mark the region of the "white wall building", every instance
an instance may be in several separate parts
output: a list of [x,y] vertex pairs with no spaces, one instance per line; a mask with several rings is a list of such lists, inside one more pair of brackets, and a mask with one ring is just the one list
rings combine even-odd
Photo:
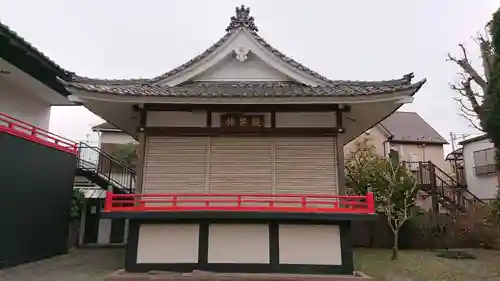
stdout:
[[466,178],[468,189],[478,197],[483,200],[494,199],[497,191],[497,176],[495,166],[495,150],[493,145],[485,135],[481,135],[461,142],[463,146],[463,154]]
[[[0,47],[0,113],[6,114],[11,117],[18,119],[44,130],[48,130],[49,126],[50,114],[51,106],[60,105],[75,105],[67,99],[68,92],[64,88],[57,78],[66,79],[70,74],[64,70],[25,41],[14,32],[0,22],[0,38],[4,43]],[[0,120],[0,125],[4,125],[5,121]]]

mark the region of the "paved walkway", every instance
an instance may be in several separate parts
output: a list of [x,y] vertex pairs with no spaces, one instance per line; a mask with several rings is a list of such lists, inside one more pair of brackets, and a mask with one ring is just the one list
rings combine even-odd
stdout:
[[33,263],[21,265],[16,267],[0,270],[0,281],[104,281],[106,276],[124,266],[124,250],[113,248],[97,248],[95,249],[80,249],[72,251],[69,254],[48,259]]

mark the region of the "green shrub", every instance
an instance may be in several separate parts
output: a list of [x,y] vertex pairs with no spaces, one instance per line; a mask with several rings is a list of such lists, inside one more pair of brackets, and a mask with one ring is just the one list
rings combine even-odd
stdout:
[[70,214],[71,220],[76,220],[80,219],[81,213],[81,209],[83,205],[85,199],[84,197],[84,193],[79,189],[73,189],[73,192],[71,201],[71,205]]

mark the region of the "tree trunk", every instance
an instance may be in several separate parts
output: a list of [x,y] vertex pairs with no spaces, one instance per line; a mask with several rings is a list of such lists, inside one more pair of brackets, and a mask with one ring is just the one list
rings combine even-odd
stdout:
[[399,243],[399,228],[393,232],[394,239],[393,244],[391,258],[391,260],[396,260],[398,259]]

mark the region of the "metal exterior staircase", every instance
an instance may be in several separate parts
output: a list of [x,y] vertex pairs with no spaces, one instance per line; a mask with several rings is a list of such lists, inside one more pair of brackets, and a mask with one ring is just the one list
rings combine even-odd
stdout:
[[76,175],[84,177],[93,183],[108,191],[111,186],[113,193],[126,194],[130,194],[135,193],[135,178],[136,172],[124,163],[98,148],[90,146],[84,143],[80,143],[78,149],[78,159]]
[[[476,204],[484,204],[484,202],[468,190],[466,184],[460,182],[450,176],[445,172],[431,162],[403,162],[403,165],[409,169],[415,176],[418,182],[421,186],[421,190],[425,192],[432,197],[435,197],[435,201],[434,205],[439,204],[449,210],[461,212],[471,212]],[[437,206],[433,206],[434,210]]]

